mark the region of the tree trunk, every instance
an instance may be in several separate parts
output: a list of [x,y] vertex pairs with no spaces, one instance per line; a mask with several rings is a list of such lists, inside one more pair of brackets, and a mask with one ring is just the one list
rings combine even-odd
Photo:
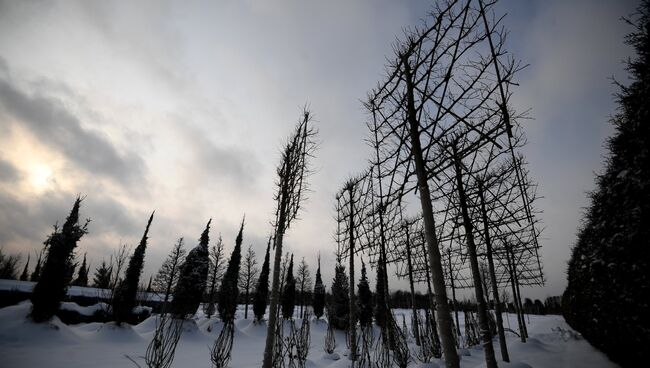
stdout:
[[523,330],[524,335],[528,338],[528,334],[525,319],[525,313],[521,299],[520,287],[518,277],[514,253],[511,250],[512,266],[514,279],[514,283],[516,287],[516,294],[517,300],[519,307]]
[[245,294],[245,319],[249,318],[248,317],[248,313],[249,297],[249,289],[247,286]]
[[430,193],[427,180],[427,174],[422,151],[420,139],[419,124],[416,117],[413,92],[414,88],[410,68],[407,57],[403,57],[404,71],[407,87],[407,109],[410,132],[412,155],[414,159],[423,218],[425,227],[425,236],[428,247],[428,253],[432,274],[432,279],[437,303],[436,308],[438,316],[437,320],[445,362],[447,368],[459,368],[459,359],[454,342],[451,318],[447,299],[440,253],[436,232]]
[[494,350],[492,343],[492,338],[489,327],[487,305],[483,293],[483,289],[473,234],[473,226],[468,212],[467,205],[466,196],[463,185],[461,169],[459,160],[456,156],[456,147],[454,147],[454,164],[456,175],[457,187],[464,226],[466,234],[467,247],[473,279],[475,294],[478,306],[478,317],[481,330],[481,335],[482,343],[484,348],[486,364],[487,368],[497,368],[496,360]]
[[518,302],[517,291],[512,261],[510,257],[510,252],[509,245],[506,245],[506,255],[507,259],[508,269],[513,296],[513,303],[517,319],[520,336],[521,341],[525,343],[526,341],[526,336],[520,315],[520,307]]
[[487,213],[483,191],[483,184],[480,180],[478,183],[479,191],[479,196],[481,203],[481,210],[484,228],[484,235],[487,251],[487,256],[492,292],[494,296],[495,312],[501,352],[502,360],[506,362],[510,362],[507,346],[503,324],[501,306],[499,298],[497,281],[495,271],[492,253],[492,247],[488,223]]
[[357,316],[355,295],[354,288],[355,290],[354,267],[354,215],[354,194],[352,184],[348,189],[350,200],[349,237],[349,271],[350,275],[349,284],[349,310],[350,308],[349,318],[350,360],[356,361],[357,357],[356,334],[356,320]]
[[276,334],[276,326],[278,313],[280,274],[280,268],[282,260],[282,244],[285,227],[288,190],[285,183],[282,188],[280,202],[280,213],[277,225],[274,242],[275,248],[275,252],[273,269],[272,286],[269,310],[269,319],[268,323],[263,362],[263,368],[272,368],[273,360],[273,351]]
[[[427,291],[430,307],[430,311],[431,309],[432,313],[435,307],[435,303],[434,296],[432,290],[430,274],[431,271],[428,260],[425,256],[424,263],[425,261],[425,266],[426,268],[425,273],[427,284]],[[423,251],[423,255],[427,255],[426,249],[426,245],[423,241],[422,245]]]
[[451,260],[451,248],[448,251],[448,261],[450,277],[450,284],[452,292],[452,301],[454,310],[455,320],[456,324],[457,346],[460,347],[460,339],[461,335],[459,321],[458,307],[457,305],[455,289],[455,285]]
[[414,287],[413,274],[413,270],[411,258],[410,240],[410,236],[408,226],[405,226],[406,236],[406,242],[407,260],[409,280],[411,297],[412,317],[413,327],[413,332],[417,346],[420,346],[420,338],[418,320]]

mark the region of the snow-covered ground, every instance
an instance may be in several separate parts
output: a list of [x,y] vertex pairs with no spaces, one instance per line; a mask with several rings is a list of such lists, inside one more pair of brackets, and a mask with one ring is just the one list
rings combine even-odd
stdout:
[[[47,367],[52,368],[63,367],[67,368],[86,367],[98,368],[135,367],[127,355],[144,366],[143,356],[155,328],[155,317],[150,318],[135,326],[118,327],[111,323],[93,323],[73,325],[65,325],[55,317],[50,323],[37,324],[30,322],[26,317],[32,307],[29,301],[0,309],[0,368]],[[508,344],[512,363],[508,364],[499,361],[500,367],[574,367],[578,368],[617,367],[585,340],[571,338],[556,328],[570,329],[561,316],[530,316],[529,331],[530,338],[527,343],[521,343],[515,335],[508,336]],[[200,313],[194,322],[186,326],[179,344],[173,367],[210,368],[209,347],[220,332],[221,324],[216,318],[207,319]],[[253,324],[250,309],[248,320],[243,319],[243,311],[240,305],[237,316],[235,337],[231,367],[260,367],[267,326]],[[316,321],[311,325],[312,341],[307,367],[347,367],[351,364],[344,355],[345,346],[343,333],[337,333],[337,353],[343,357],[336,362],[326,358],[322,347],[327,325],[324,321]],[[469,355],[461,356],[461,366],[465,368],[485,366],[481,348],[469,349]],[[402,319],[401,315],[410,316],[410,311],[397,309],[395,313],[399,324]],[[409,367],[419,367],[420,363],[414,357]],[[414,354],[416,347],[411,341],[410,345]],[[514,325],[514,316],[509,315],[510,322]],[[443,368],[444,363],[436,359],[437,364]],[[72,305],[66,304],[63,308],[74,309]],[[498,344],[494,342],[499,357]]]

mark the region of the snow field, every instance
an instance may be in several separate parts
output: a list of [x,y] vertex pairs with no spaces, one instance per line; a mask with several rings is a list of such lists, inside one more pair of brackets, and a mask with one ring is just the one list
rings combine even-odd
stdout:
[[[95,368],[134,367],[128,356],[145,368],[143,356],[155,330],[156,316],[151,317],[136,326],[126,325],[119,327],[112,323],[91,323],[65,326],[56,316],[49,323],[35,324],[26,318],[32,306],[28,301],[0,309],[0,368],[44,367],[63,368],[91,367]],[[530,337],[527,343],[521,343],[516,335],[508,334],[508,345],[512,363],[501,362],[498,341],[494,341],[499,366],[515,368],[538,367],[570,367],[583,368],[618,367],[584,340],[573,338],[567,333],[557,329],[571,330],[561,316],[530,316],[529,331]],[[177,367],[210,368],[209,348],[218,335],[222,325],[218,318],[207,319],[200,308],[196,317],[185,325],[173,366]],[[266,324],[253,324],[251,310],[249,305],[249,320],[243,319],[244,312],[242,304],[238,307],[231,368],[260,367],[266,332]],[[311,345],[307,367],[350,367],[350,362],[346,357],[346,349],[343,332],[336,331],[337,353],[342,359],[332,360],[322,349],[327,326],[326,322],[313,320],[311,327]],[[461,368],[485,367],[483,353],[480,347],[467,349],[461,357]],[[417,347],[411,337],[409,343],[413,358],[408,367],[443,367],[445,362],[437,360],[427,365],[420,363],[415,357]],[[62,307],[88,313],[99,306],[81,307],[66,302]],[[394,309],[400,327],[403,314],[410,321],[410,310]],[[509,315],[510,321],[514,326],[514,315]],[[300,326],[301,320],[296,318],[296,324]],[[461,313],[461,330],[463,322]]]

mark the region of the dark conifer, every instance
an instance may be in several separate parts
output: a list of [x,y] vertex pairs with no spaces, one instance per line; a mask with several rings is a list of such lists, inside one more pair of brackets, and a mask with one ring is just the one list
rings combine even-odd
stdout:
[[359,322],[362,327],[367,327],[371,326],[373,319],[373,313],[372,294],[367,277],[365,264],[362,260],[361,277],[358,284],[358,297],[357,302],[358,310]]
[[20,277],[20,281],[27,281],[28,279],[28,270],[30,258],[30,256],[28,253],[28,258],[23,270],[23,271]]
[[175,288],[171,305],[171,312],[178,318],[185,318],[186,316],[195,314],[200,304],[207,280],[207,276],[209,264],[209,252],[208,247],[211,218],[207,224],[200,238],[198,245],[190,251],[180,269],[179,278]]
[[66,268],[65,278],[64,281],[66,285],[70,285],[72,281],[73,277],[74,274],[78,265],[78,262],[72,263],[70,260]]
[[46,248],[43,248],[38,257],[36,266],[30,276],[30,281],[36,282],[39,280],[43,259],[42,260],[43,255],[45,252]]
[[318,257],[318,266],[316,274],[315,284],[313,294],[313,300],[312,304],[314,315],[319,319],[323,316],[324,312],[326,291],[325,286],[323,285],[320,268],[320,254]]
[[70,269],[74,250],[78,242],[83,235],[87,233],[87,227],[89,220],[87,220],[83,226],[79,224],[79,210],[82,199],[78,196],[73,207],[62,228],[60,230],[56,225],[54,232],[50,235],[46,241],[48,248],[48,255],[42,270],[42,274],[34,288],[31,299],[33,306],[31,314],[31,318],[36,322],[41,322],[49,319],[57,312],[61,301],[65,297],[67,289],[66,279]]
[[153,276],[150,276],[150,278],[147,286],[145,290],[147,293],[151,293],[153,291],[152,286]]
[[269,293],[270,251],[270,238],[267,247],[265,257],[261,272],[258,280],[253,303],[253,310],[255,317],[256,321],[261,321],[265,313],[267,304],[268,304]]
[[335,275],[332,283],[331,292],[332,292],[331,301],[328,305],[328,315],[329,321],[335,329],[343,330],[347,330],[349,323],[349,280],[344,267],[341,263],[337,263],[335,270]]
[[225,322],[230,322],[234,321],[237,307],[239,292],[238,287],[238,283],[241,260],[241,246],[243,239],[244,220],[242,220],[241,226],[237,236],[235,246],[231,254],[226,271],[223,278],[219,291],[217,308],[220,318]]
[[296,287],[296,283],[295,278],[293,274],[293,268],[294,262],[292,253],[290,260],[289,265],[286,272],[285,282],[283,292],[281,298],[281,307],[282,315],[284,319],[292,319],[295,307]]
[[126,270],[125,277],[120,283],[115,292],[113,299],[113,311],[115,319],[118,324],[129,320],[133,309],[136,305],[136,300],[138,288],[140,282],[140,278],[144,264],[144,259],[148,237],[148,232],[153,219],[154,213],[152,213],[149,219],[140,242],[130,259],[128,266]]
[[383,275],[383,267],[381,262],[378,262],[377,265],[376,287],[375,298],[375,308],[374,313],[376,324],[380,327],[385,328],[389,327],[387,323],[388,311],[387,307],[388,303],[387,297],[385,291],[385,285]]
[[109,289],[111,284],[111,272],[112,274],[111,266],[110,268],[103,259],[101,266],[96,269],[93,279],[93,287],[101,289]]
[[77,278],[72,282],[72,285],[76,286],[80,286],[84,287],[88,285],[88,275],[89,267],[87,264],[86,254],[84,254],[84,258],[79,270]]
[[606,144],[609,151],[602,174],[597,176],[595,190],[590,194],[591,203],[586,212],[568,268],[568,285],[563,298],[564,315],[567,322],[597,348],[608,354],[610,358],[624,366],[633,366],[650,359],[648,346],[650,305],[650,249],[648,242],[650,233],[650,137],[650,1],[643,0],[635,17],[628,21],[633,27],[632,33],[627,36],[626,42],[636,50],[636,57],[628,61],[627,68],[631,83],[627,86],[621,85],[617,100],[619,108],[612,121],[616,131]]

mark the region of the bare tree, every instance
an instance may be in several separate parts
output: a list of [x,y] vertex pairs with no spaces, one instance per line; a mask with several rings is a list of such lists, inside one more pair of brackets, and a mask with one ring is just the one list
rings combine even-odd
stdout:
[[20,255],[8,255],[4,254],[2,249],[0,246],[0,279],[7,279],[14,280],[18,278],[18,269],[17,267],[20,260]]
[[163,295],[163,303],[167,303],[174,288],[178,280],[180,266],[183,262],[186,251],[183,247],[183,238],[179,238],[169,254],[158,271],[153,281],[153,289],[158,293]]
[[220,233],[217,242],[210,250],[210,258],[208,280],[209,281],[207,293],[208,302],[205,306],[205,313],[209,319],[215,312],[215,305],[217,297],[218,286],[224,274],[226,261],[224,254],[224,244]]
[[[514,167],[515,191],[508,191],[512,197],[499,204],[497,212],[489,208],[488,228],[499,241],[509,245],[512,250],[506,258],[500,249],[495,252],[513,285],[513,294],[517,293],[518,280],[533,283],[543,280],[537,251],[537,239],[525,175],[515,153],[519,128],[512,110],[508,106],[514,74],[522,68],[516,60],[505,56],[505,30],[499,25],[502,18],[494,15],[495,1],[447,0],[438,3],[422,26],[407,30],[403,39],[394,46],[395,56],[388,67],[386,79],[373,90],[366,105],[373,119],[369,126],[374,136],[374,145],[378,153],[373,163],[378,179],[384,178],[385,205],[401,201],[405,196],[415,194],[419,197],[427,247],[428,269],[435,294],[438,324],[446,365],[451,368],[459,365],[453,341],[452,327],[446,294],[442,252],[445,244],[457,244],[447,258],[450,263],[448,277],[460,287],[472,287],[479,305],[478,318],[481,329],[487,367],[497,367],[488,330],[488,317],[485,290],[495,295],[494,288],[486,288],[478,265],[483,237],[488,233],[477,229],[477,206],[472,202],[476,180],[496,162],[491,158],[511,157]],[[459,276],[459,268],[471,273],[471,277]],[[488,263],[489,278],[493,280],[492,273]],[[522,205],[513,212],[513,204]],[[505,279],[497,274],[497,283]],[[515,230],[510,222],[518,223]]]
[[348,179],[344,184],[340,191],[336,194],[337,226],[337,230],[335,235],[337,247],[336,253],[339,260],[347,256],[349,263],[349,269],[348,304],[349,315],[348,328],[347,332],[349,336],[346,340],[349,344],[350,351],[349,359],[355,362],[358,358],[357,339],[356,329],[358,320],[357,313],[357,305],[355,292],[356,286],[354,257],[356,253],[359,252],[359,238],[362,227],[360,218],[364,217],[365,207],[362,202],[364,198],[364,183],[367,179],[367,175],[361,175]]
[[244,319],[248,319],[248,307],[250,300],[250,296],[251,290],[257,281],[257,276],[259,272],[257,265],[256,255],[252,248],[252,245],[249,245],[247,252],[244,257],[242,266],[240,270],[239,285],[240,289],[242,290],[244,295],[245,311]]
[[110,288],[113,292],[117,286],[121,282],[123,270],[130,253],[130,249],[131,247],[126,244],[121,244],[114,252],[111,256],[110,261],[110,268],[112,271],[111,279],[112,283]]
[[296,279],[299,291],[299,300],[301,308],[300,311],[300,315],[303,316],[304,312],[305,301],[310,299],[304,295],[308,293],[308,289],[312,283],[311,275],[307,264],[304,257],[303,257],[297,271]]
[[280,274],[280,266],[284,233],[289,229],[291,224],[297,217],[301,206],[304,201],[307,188],[306,178],[309,173],[309,162],[316,148],[315,139],[316,132],[311,125],[311,113],[305,108],[299,121],[284,148],[280,165],[277,169],[278,178],[275,199],[277,204],[274,224],[274,238],[273,243],[275,250],[269,316],[263,362],[263,368],[271,368],[273,364],[274,343],[276,335],[274,331],[278,317]]

